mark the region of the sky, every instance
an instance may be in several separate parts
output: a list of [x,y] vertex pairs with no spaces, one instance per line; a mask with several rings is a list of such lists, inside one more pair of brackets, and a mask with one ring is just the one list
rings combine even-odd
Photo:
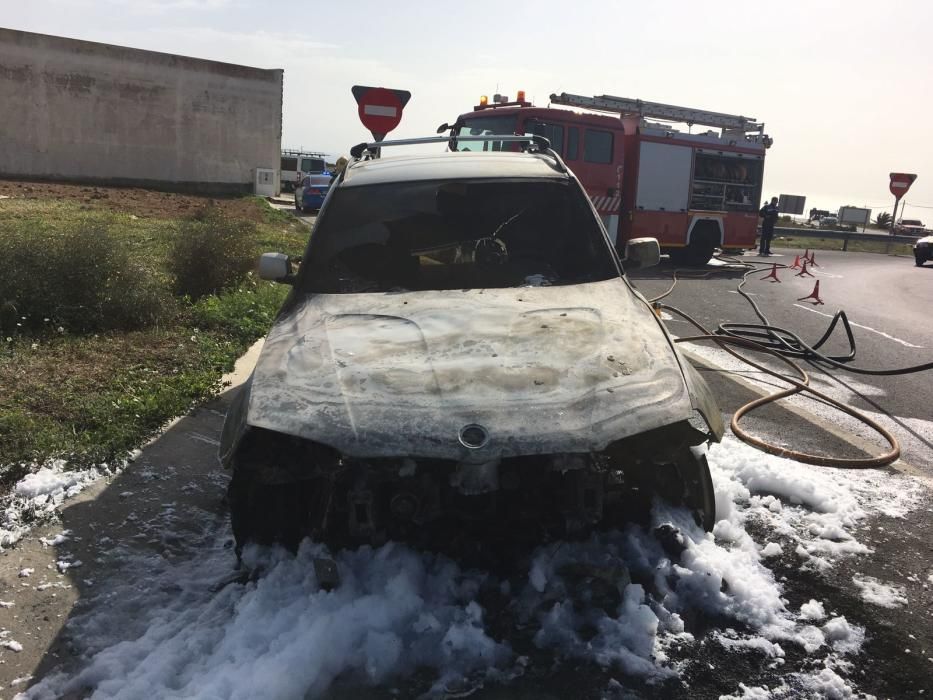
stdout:
[[353,1],[304,3],[249,0],[48,0],[43,3],[0,0],[0,26],[262,67],[284,69],[283,145],[340,155],[370,135],[359,122],[350,86],[358,84],[410,90],[413,96],[393,137],[433,135],[438,125],[472,109],[481,94],[514,94],[520,88],[538,105],[546,105],[550,93],[610,94],[744,115],[763,121],[774,142],[766,158],[764,195],[805,194],[808,208],[870,205],[874,214],[894,207],[888,188],[888,172],[911,172],[920,175],[906,197],[906,216],[933,223],[933,147],[923,130],[933,113],[933,51],[929,49],[933,4],[925,0],[864,1],[786,0],[780,3],[592,0],[446,3]]

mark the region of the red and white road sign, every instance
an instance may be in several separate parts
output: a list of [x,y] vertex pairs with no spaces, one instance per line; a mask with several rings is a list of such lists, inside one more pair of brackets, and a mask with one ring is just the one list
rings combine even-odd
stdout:
[[400,122],[403,110],[412,95],[409,91],[388,89],[379,87],[353,86],[351,90],[353,95],[357,102],[359,118],[365,127],[370,130],[377,141],[382,140],[386,134],[396,128]]
[[898,200],[906,194],[912,184],[917,178],[917,174],[899,173],[889,173],[890,177],[889,190]]

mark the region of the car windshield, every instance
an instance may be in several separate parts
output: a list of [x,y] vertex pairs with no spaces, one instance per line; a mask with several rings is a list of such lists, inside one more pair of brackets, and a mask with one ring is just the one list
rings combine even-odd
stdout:
[[439,182],[410,182],[338,188],[313,232],[296,282],[299,292],[348,293],[564,285],[608,279],[619,275],[609,245],[582,193],[567,180],[462,180]]
[[311,175],[308,179],[309,185],[313,187],[329,187],[331,179],[330,175]]
[[302,164],[301,169],[306,172],[315,173],[322,173],[325,169],[325,163],[323,159],[319,158],[302,158],[301,162]]

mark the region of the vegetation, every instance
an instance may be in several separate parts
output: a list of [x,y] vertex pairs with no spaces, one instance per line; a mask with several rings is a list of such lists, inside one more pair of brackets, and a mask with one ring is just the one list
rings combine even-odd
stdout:
[[256,234],[256,225],[249,221],[231,219],[224,215],[221,207],[213,206],[203,211],[193,220],[183,222],[174,237],[168,256],[168,266],[173,278],[173,288],[176,293],[196,299],[235,286],[253,266],[259,249]]
[[19,328],[41,332],[43,325],[61,326],[71,332],[140,328],[155,324],[171,313],[173,302],[159,277],[150,273],[143,264],[132,259],[128,245],[112,231],[111,221],[105,217],[91,218],[70,219],[54,228],[43,221],[23,223],[0,221],[0,257],[5,272],[0,277],[0,303],[6,311],[0,321],[3,332],[10,336]]
[[[793,248],[823,250],[843,250],[844,240],[809,237],[788,237],[777,237],[773,243],[774,247],[783,248]],[[864,252],[913,256],[912,245],[905,243],[890,243],[874,241],[863,241],[854,236],[849,239],[847,250],[853,252]]]
[[[256,280],[250,271],[260,250],[278,250],[299,256],[307,237],[307,228],[292,217],[270,209],[261,199],[252,197],[244,208],[242,200],[234,200],[247,215],[230,216],[218,207],[203,209],[187,219],[146,218],[98,210],[83,210],[72,203],[48,200],[4,200],[0,209],[0,324],[0,483],[10,483],[35,464],[59,455],[78,465],[121,458],[172,418],[219,393],[221,376],[253,341],[265,334],[288,288]],[[185,256],[200,263],[200,274],[207,282],[199,286],[198,271],[184,265]]]
[[879,227],[890,227],[892,216],[889,212],[880,212],[876,217],[874,223]]

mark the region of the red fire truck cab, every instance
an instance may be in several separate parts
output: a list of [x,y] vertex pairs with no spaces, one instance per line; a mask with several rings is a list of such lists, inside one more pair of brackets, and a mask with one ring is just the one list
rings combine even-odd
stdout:
[[[695,265],[708,263],[716,247],[734,252],[755,247],[765,151],[772,144],[762,125],[751,118],[609,96],[585,97],[565,93],[550,96],[550,104],[586,110],[533,106],[520,91],[517,101],[496,100],[490,105],[484,97],[472,112],[461,115],[453,128],[458,135],[504,134],[533,134],[545,136],[583,184],[615,245],[621,250],[628,239],[646,236],[655,237],[675,262]],[[497,150],[515,146],[498,142],[480,144],[464,143],[459,150],[474,148]],[[690,133],[695,125],[714,126],[721,130]],[[674,130],[672,123],[686,124],[688,131]]]

